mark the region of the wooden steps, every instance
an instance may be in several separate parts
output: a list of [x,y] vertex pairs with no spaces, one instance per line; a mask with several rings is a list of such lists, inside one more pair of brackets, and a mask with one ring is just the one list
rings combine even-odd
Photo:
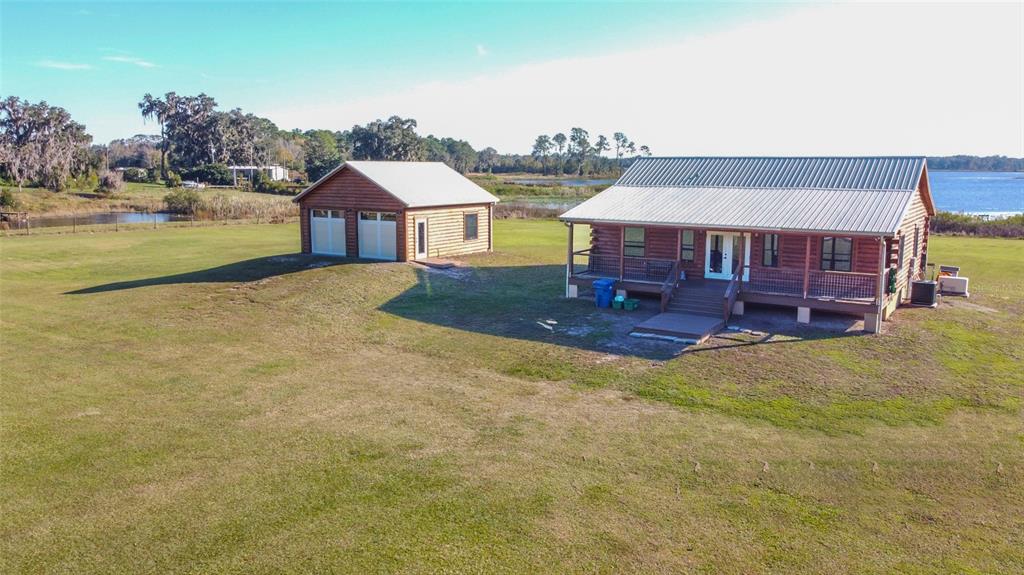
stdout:
[[665,312],[655,316],[639,324],[634,328],[633,332],[670,336],[691,340],[700,343],[724,327],[723,312],[723,301],[728,282],[697,280],[683,281],[674,291]]

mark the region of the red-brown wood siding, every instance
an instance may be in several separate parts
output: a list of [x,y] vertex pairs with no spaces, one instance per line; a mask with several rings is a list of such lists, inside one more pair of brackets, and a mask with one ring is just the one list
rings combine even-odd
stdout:
[[405,261],[407,257],[405,236],[406,230],[404,208],[404,204],[370,180],[348,168],[343,168],[300,200],[300,223],[302,252],[307,253],[311,251],[309,231],[309,209],[332,209],[345,211],[346,251],[349,256],[358,256],[358,211],[376,211],[397,212],[396,235],[396,254],[398,261]]
[[[679,257],[678,228],[662,227],[645,227],[645,256],[651,258],[675,259]],[[789,269],[803,271],[805,264],[805,255],[807,235],[779,232],[779,269]],[[854,237],[851,271],[863,273],[878,273],[880,269],[878,260],[879,252],[877,240],[871,237]],[[618,256],[620,252],[622,227],[617,225],[591,224],[591,247],[595,253]],[[698,278],[704,274],[707,230],[694,229],[694,261],[682,262],[681,269]],[[752,233],[750,259],[752,268],[761,268],[764,233]],[[810,270],[819,270],[822,235],[810,235]]]

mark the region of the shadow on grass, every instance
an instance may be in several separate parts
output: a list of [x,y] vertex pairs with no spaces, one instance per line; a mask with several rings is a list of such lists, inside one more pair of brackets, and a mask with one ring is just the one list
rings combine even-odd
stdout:
[[316,267],[325,267],[357,262],[361,260],[332,258],[302,254],[288,254],[255,258],[206,269],[171,275],[109,283],[65,292],[65,295],[80,295],[133,289],[150,286],[193,283],[235,283],[250,282],[297,272]]
[[[725,330],[705,345],[686,347],[679,343],[627,336],[634,326],[657,312],[658,301],[643,298],[639,314],[596,310],[588,298],[569,300],[563,299],[565,267],[560,265],[533,266],[456,268],[444,271],[417,269],[417,284],[378,308],[383,311],[403,318],[465,331],[656,360],[666,360],[681,354],[715,351],[758,345],[771,345],[812,340],[862,336],[863,332],[849,330],[858,319],[828,314],[827,327],[799,326],[795,323],[795,312],[776,310],[752,310],[751,316],[732,323],[766,332],[760,337]],[[544,328],[549,319],[557,322]]]
[[417,283],[377,309],[403,318],[464,331],[515,339],[540,342],[586,350],[634,356],[655,360],[666,360],[677,355],[681,346],[667,342],[646,340],[627,337],[633,325],[651,314],[626,314],[597,310],[590,299],[563,299],[565,266],[559,265],[525,265],[505,267],[490,267],[484,266],[438,270],[416,269]]

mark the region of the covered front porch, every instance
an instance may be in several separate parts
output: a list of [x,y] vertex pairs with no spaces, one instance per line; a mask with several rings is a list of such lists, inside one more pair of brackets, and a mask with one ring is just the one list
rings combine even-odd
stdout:
[[566,269],[566,296],[577,297],[580,286],[589,287],[595,279],[608,278],[617,280],[616,289],[628,292],[652,294],[659,298],[662,313],[681,313],[718,318],[723,326],[732,313],[742,314],[746,302],[796,307],[798,323],[809,323],[811,309],[864,316],[867,331],[878,331],[879,313],[884,297],[884,275],[881,264],[886,258],[886,243],[879,237],[841,237],[801,233],[683,228],[660,226],[590,225],[590,246],[584,249],[573,249],[574,223],[568,222],[569,246]]

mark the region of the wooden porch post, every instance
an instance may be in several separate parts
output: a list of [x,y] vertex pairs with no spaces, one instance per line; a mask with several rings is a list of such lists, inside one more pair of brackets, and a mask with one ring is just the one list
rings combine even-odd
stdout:
[[803,281],[803,297],[805,300],[808,296],[809,290],[809,272],[810,264],[811,242],[811,235],[806,236],[805,249],[805,265]]
[[570,279],[572,275],[573,267],[574,237],[574,225],[572,222],[568,222],[568,238],[567,253],[566,276],[566,297],[570,297]]
[[877,238],[879,245],[879,251],[878,282],[876,298],[876,302],[879,307],[879,319],[881,317],[884,300],[885,278],[886,264],[885,260],[886,246],[886,241],[882,238]]
[[624,280],[624,244],[625,226],[620,226],[620,239],[619,276],[620,281]]

